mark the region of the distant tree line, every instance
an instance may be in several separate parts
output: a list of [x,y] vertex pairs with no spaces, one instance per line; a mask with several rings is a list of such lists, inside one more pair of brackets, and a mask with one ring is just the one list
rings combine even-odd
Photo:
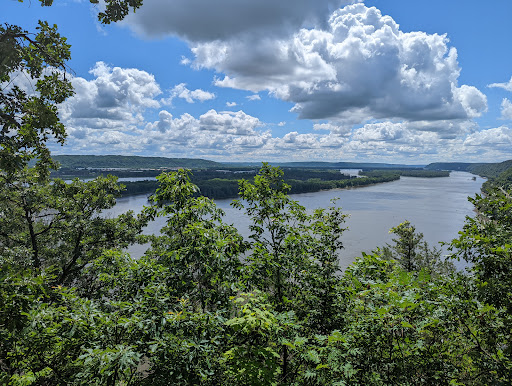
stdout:
[[[327,171],[323,172],[297,169],[294,169],[288,174],[296,178],[287,178],[286,173],[284,181],[291,186],[290,194],[317,192],[323,190],[363,186],[396,180],[400,178],[399,174],[395,173],[381,172],[377,172],[368,177],[362,178],[345,176],[338,172]],[[210,171],[194,171],[191,177],[192,182],[198,186],[199,190],[197,194],[216,199],[236,198],[238,195],[239,181],[243,179],[253,181],[253,176],[248,177],[244,174],[229,174]],[[123,182],[125,189],[122,195],[150,194],[154,193],[158,186],[158,182],[155,179],[150,181],[145,181]],[[208,178],[219,175],[225,178]]]
[[[308,193],[332,189],[358,187],[398,180],[402,176],[431,178],[449,176],[449,172],[445,171],[411,170],[375,170],[361,172],[362,178],[342,174],[338,171],[328,170],[317,170],[294,168],[284,169],[284,181],[291,186],[290,194]],[[256,171],[250,168],[242,173],[236,173],[232,171],[202,170],[192,171],[191,181],[198,186],[199,190],[197,194],[216,199],[237,198],[238,192],[239,180],[243,179],[252,180]],[[157,180],[122,182],[125,187],[122,195],[150,194],[154,193],[158,186]]]

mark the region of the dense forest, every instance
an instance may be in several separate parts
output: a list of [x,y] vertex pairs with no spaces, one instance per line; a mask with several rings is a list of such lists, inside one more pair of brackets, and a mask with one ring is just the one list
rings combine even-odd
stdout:
[[55,161],[59,163],[61,167],[66,169],[87,168],[97,169],[104,168],[146,169],[155,168],[218,168],[223,165],[213,161],[200,159],[180,158],[152,157],[131,156],[111,155],[58,155],[53,157]]
[[[358,174],[360,178],[343,174],[338,170],[287,168],[282,171],[284,172],[283,180],[291,187],[290,194],[315,192],[328,189],[357,187],[398,180],[401,176],[431,178],[436,177],[449,177],[449,171],[435,171],[416,169],[384,169],[363,171]],[[216,170],[208,169],[191,170],[191,180],[199,189],[195,196],[201,195],[209,198],[218,199],[234,198],[238,197],[239,179],[253,180],[258,170],[254,168],[248,168],[241,170],[236,168],[231,170],[227,169]],[[121,193],[124,196],[140,194],[153,194],[159,186],[157,179],[135,181],[123,181],[123,189]],[[130,177],[157,176],[162,171],[133,172],[116,170],[109,173],[119,177]],[[93,174],[102,175],[94,170],[90,170]],[[90,173],[85,176],[90,177]]]
[[[488,184],[484,194],[469,199],[475,206],[475,216],[467,219],[457,238],[451,242],[449,260],[442,259],[438,251],[426,244],[414,225],[405,220],[391,229],[394,241],[369,254],[363,254],[342,273],[338,264],[346,218],[336,204],[310,212],[289,197],[290,189],[281,170],[265,163],[253,178],[237,181],[239,198],[232,205],[251,218],[250,239],[242,238],[237,229],[223,221],[223,213],[212,200],[200,195],[187,170],[161,173],[151,203],[139,215],[129,212],[114,218],[103,218],[100,212],[113,206],[122,189],[114,176],[98,177],[90,181],[52,179],[49,171],[57,166],[47,146],[50,139],[65,143],[66,131],[59,119],[56,105],[72,94],[71,80],[65,76],[70,47],[54,26],[41,22],[35,35],[9,23],[0,26],[1,53],[0,81],[9,83],[20,70],[37,81],[35,95],[14,86],[0,89],[0,383],[8,385],[503,385],[512,384],[512,242],[512,192],[500,183],[510,178],[510,168]],[[107,1],[99,19],[104,23],[120,20],[142,1]],[[160,235],[142,235],[142,228],[158,215],[167,218]],[[152,245],[141,259],[132,259],[123,248],[136,242]],[[470,264],[467,273],[454,270],[451,260],[461,258]]]
[[512,167],[512,160],[502,162],[498,163],[433,163],[426,166],[425,169],[430,170],[452,170],[465,171],[480,175],[480,176],[491,179],[495,178]]

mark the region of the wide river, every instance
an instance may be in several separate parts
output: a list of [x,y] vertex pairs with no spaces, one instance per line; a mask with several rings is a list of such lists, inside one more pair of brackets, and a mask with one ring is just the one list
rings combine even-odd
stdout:
[[[349,217],[346,222],[348,229],[343,236],[344,247],[340,256],[340,266],[345,269],[362,251],[367,252],[391,242],[392,236],[388,230],[407,219],[416,227],[417,231],[423,233],[426,241],[432,246],[438,246],[437,242],[450,242],[462,228],[466,216],[473,216],[473,207],[466,198],[480,192],[481,185],[485,180],[477,176],[475,181],[473,175],[465,172],[451,172],[450,177],[438,178],[423,178],[403,177],[397,181],[350,189],[339,189],[303,194],[291,195],[292,199],[296,200],[308,209],[330,206],[330,199],[339,198],[338,204]],[[244,237],[248,236],[249,219],[239,211],[230,206],[231,200],[216,200],[216,205],[225,211],[225,222],[235,225]],[[107,212],[107,216],[115,216],[130,209],[138,212],[148,203],[146,194],[118,199],[116,206]],[[165,222],[164,218],[159,218],[148,226],[145,233],[157,233]],[[146,246],[135,245],[128,250],[135,257],[142,256]],[[463,268],[464,263],[457,263],[459,268]]]

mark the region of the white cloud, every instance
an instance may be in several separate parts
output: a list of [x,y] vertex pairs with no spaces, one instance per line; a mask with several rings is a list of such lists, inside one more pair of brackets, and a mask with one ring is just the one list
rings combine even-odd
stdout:
[[460,69],[455,48],[449,48],[447,36],[420,32],[403,33],[391,17],[382,15],[376,8],[369,8],[361,4],[354,4],[333,12],[325,26],[308,29],[304,28],[290,36],[278,38],[240,37],[196,43],[192,44],[196,67],[213,69],[226,75],[214,82],[218,86],[235,88],[257,92],[266,90],[276,97],[295,104],[292,111],[298,113],[300,118],[337,120],[346,124],[362,123],[375,119],[388,119],[432,121],[469,119],[480,116],[487,108],[486,96],[473,86],[457,85]]
[[295,131],[286,134],[281,138],[273,138],[269,143],[274,150],[274,151],[279,152],[283,155],[291,156],[296,159],[298,149],[302,155],[308,154],[310,157],[312,154],[315,160],[323,153],[328,152],[339,152],[347,141],[344,137],[335,134],[321,135],[311,133],[301,134]]
[[221,112],[217,112],[213,109],[200,116],[199,121],[199,130],[216,131],[223,133],[239,135],[255,135],[255,128],[263,125],[259,120],[259,119],[246,114],[242,111],[234,112],[229,111]]
[[510,150],[512,147],[512,129],[506,126],[503,126],[479,131],[468,136],[460,147],[462,156],[465,160],[470,159],[476,162],[495,162],[498,160],[511,159],[511,154]]
[[282,121],[277,124],[279,125],[277,126],[282,127],[286,125],[286,122],[284,121]]
[[360,128],[356,130],[353,136],[353,139],[367,142],[372,141],[385,141],[387,142],[400,140],[404,138],[406,131],[403,124],[395,124],[391,122],[385,122],[377,124],[367,124]]
[[158,108],[161,104],[154,98],[162,92],[153,75],[141,70],[116,67],[111,67],[102,62],[98,62],[90,72],[94,77],[91,81],[77,76],[71,80],[75,90],[75,95],[61,104],[59,110],[61,119],[68,128],[78,130],[82,128],[103,130],[132,129],[143,122],[142,113],[149,108]]
[[502,100],[501,107],[501,118],[504,119],[508,120],[512,120],[512,103],[509,99],[505,98]]
[[199,117],[195,118],[189,114],[184,114],[179,117],[174,118],[172,114],[164,110],[159,113],[159,120],[145,125],[145,136],[168,146],[172,144],[187,148],[192,152],[196,149],[213,149],[228,152],[238,147],[258,147],[257,144],[263,145],[270,136],[270,133],[256,130],[264,125],[260,120],[241,111],[235,112],[226,111],[218,112],[212,109]]
[[461,87],[453,89],[453,93],[457,101],[461,104],[463,108],[469,118],[475,118],[481,116],[483,112],[487,112],[487,99],[485,95],[481,93],[478,89],[472,86],[462,85]]
[[261,100],[261,97],[257,94],[253,94],[255,95],[246,96],[246,98],[250,101],[251,101]]
[[488,87],[493,88],[502,88],[508,91],[512,91],[512,76],[511,78],[508,82],[504,83],[493,83],[488,85]]
[[334,133],[342,135],[346,135],[350,134],[351,131],[350,126],[346,126],[337,124],[329,123],[321,123],[317,124],[314,124],[313,127],[314,130],[326,130],[332,132],[330,133]]
[[191,64],[192,60],[184,56],[182,56],[180,62],[180,64],[185,65],[187,66]]
[[464,143],[465,146],[486,147],[498,148],[505,149],[510,151],[512,144],[512,129],[505,126],[501,126],[501,127],[484,130],[475,133],[467,137]]
[[230,101],[226,102],[226,106],[229,107],[233,107],[237,106],[237,103],[235,102],[228,102]]
[[170,98],[162,99],[162,103],[169,105],[172,105],[172,100],[176,98],[184,99],[187,103],[193,103],[196,101],[204,102],[205,101],[215,99],[216,95],[213,93],[202,90],[203,89],[190,90],[187,88],[185,82],[177,85],[170,90]]

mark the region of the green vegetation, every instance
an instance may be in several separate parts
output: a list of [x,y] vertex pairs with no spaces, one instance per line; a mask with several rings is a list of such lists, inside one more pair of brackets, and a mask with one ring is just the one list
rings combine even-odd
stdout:
[[432,163],[426,166],[425,169],[430,170],[445,170],[462,171],[471,172],[473,167],[479,166],[485,164],[467,163],[452,162],[450,163]]
[[[146,169],[166,169],[177,168],[200,169],[221,169],[230,171],[237,170],[252,170],[257,169],[261,164],[257,162],[247,163],[220,163],[212,161],[200,159],[132,156],[112,155],[56,155],[52,158],[60,164],[60,169],[54,172],[55,176],[62,177],[64,172],[72,176],[83,176],[81,175],[95,176],[90,171],[81,169],[110,169],[114,168],[133,169],[139,169],[138,172],[150,173],[151,171]],[[326,171],[330,169],[334,172],[340,169],[391,170],[400,170],[423,171],[422,166],[393,164],[373,163],[341,162],[332,163],[326,162],[292,162],[288,163],[276,163],[275,165],[289,171],[293,170]],[[117,174],[122,172],[122,170],[115,170],[117,176],[122,176]]]
[[512,160],[508,160],[510,161],[505,161],[500,163],[484,164],[477,164],[472,167],[471,170],[472,173],[477,174],[483,177],[490,178],[494,178],[499,176],[499,175],[512,167]]
[[512,160],[508,160],[500,163],[433,163],[426,166],[425,169],[430,170],[448,170],[465,171],[482,176],[483,177],[491,179],[496,178],[502,173],[506,171],[512,167]]
[[[366,178],[362,178],[350,177],[342,174],[338,171],[322,170],[300,169],[286,169],[284,172],[284,181],[291,186],[290,194],[316,192],[322,190],[363,186],[396,180],[400,178],[399,173],[376,172]],[[238,186],[240,180],[244,179],[252,181],[257,170],[252,169],[243,173],[238,173],[230,171],[222,171],[200,170],[193,171],[191,177],[192,182],[198,186],[199,190],[197,194],[216,199],[234,198],[238,197],[239,190]],[[125,188],[123,195],[139,194],[143,193],[148,194],[152,193],[157,189],[158,185],[157,180],[153,181],[146,181],[124,182]]]
[[506,189],[511,189],[512,187],[512,166],[507,169],[501,173],[495,178],[494,179],[490,179],[484,183],[484,190],[492,190],[493,185],[494,186],[500,186]]
[[388,244],[382,248],[382,258],[390,260],[395,260],[402,268],[408,272],[412,272],[424,270],[431,275],[448,275],[455,272],[455,266],[451,261],[443,260],[441,256],[441,250],[434,247],[431,250],[428,245],[423,239],[423,233],[416,233],[416,228],[408,221],[403,222],[389,231],[397,236],[393,241],[392,245]]
[[57,155],[53,157],[55,161],[59,162],[62,168],[69,169],[85,168],[98,169],[104,168],[147,169],[184,168],[220,168],[222,165],[216,162],[202,159],[177,158],[155,157],[127,156],[115,155]]
[[[408,170],[376,170],[360,172],[366,178],[359,178],[341,174],[338,170],[311,169],[289,168],[283,170],[285,182],[291,186],[290,194],[317,192],[322,190],[357,187],[397,180],[402,176],[421,177],[425,178],[444,177],[450,176],[448,171]],[[234,198],[238,197],[238,181],[242,179],[252,180],[258,169],[247,168],[242,170],[234,169],[213,170],[209,169],[193,170],[191,176],[191,181],[199,187],[199,194],[210,198],[219,199]],[[122,193],[123,195],[146,194],[153,194],[158,186],[158,182],[154,180],[123,182],[125,188]],[[142,173],[130,171],[111,171],[119,177],[126,176],[134,177],[153,176],[157,171],[150,171]]]
[[[28,96],[20,89],[1,90],[0,201],[0,383],[7,385],[304,385],[506,385],[512,383],[512,242],[512,192],[499,185],[498,177],[483,195],[471,199],[477,212],[475,218],[468,218],[458,238],[450,243],[452,257],[472,263],[468,274],[454,271],[407,221],[392,229],[395,243],[371,254],[363,254],[343,273],[338,266],[345,216],[334,201],[331,207],[310,212],[289,197],[291,190],[282,170],[265,164],[253,178],[239,181],[239,200],[232,205],[247,214],[251,220],[249,240],[244,240],[234,227],[223,222],[223,214],[211,199],[200,196],[187,171],[160,174],[152,203],[137,216],[130,212],[113,219],[99,216],[101,211],[112,207],[121,190],[114,177],[100,177],[88,182],[50,179],[50,169],[55,165],[46,146],[51,137],[61,143],[66,135],[56,113],[56,103],[72,92],[60,71],[38,80],[38,96]],[[0,31],[0,48],[5,55],[0,66],[1,81],[8,82],[15,72],[24,68],[35,80],[47,66],[64,69],[69,50],[55,29],[42,23],[37,37],[5,24]],[[100,18],[105,23],[121,19],[141,1],[109,1]],[[144,224],[160,215],[167,219],[160,235],[140,235]],[[152,247],[137,261],[122,251],[132,242],[148,242]],[[323,183],[373,181],[372,178],[319,180]],[[399,173],[390,172],[385,178],[399,177]],[[39,160],[33,168],[28,166],[31,159]]]
[[[290,186],[283,181],[283,171],[265,164],[252,181],[240,181],[240,198],[233,205],[248,214],[252,221],[250,241],[244,240],[235,228],[222,222],[222,213],[210,199],[196,196],[198,188],[190,182],[187,171],[162,174],[151,204],[137,218],[130,214],[114,219],[99,219],[94,212],[112,205],[112,196],[119,193],[113,177],[86,182],[32,183],[30,172],[20,171],[15,184],[2,189],[2,222],[0,273],[0,335],[0,378],[4,384],[92,384],[105,385],[228,384],[411,384],[505,384],[511,381],[510,329],[511,325],[510,248],[511,194],[498,189],[495,195],[472,200],[481,215],[468,220],[459,238],[451,246],[454,257],[463,258],[474,264],[470,276],[456,271],[422,241],[422,237],[407,221],[390,230],[398,237],[382,251],[360,257],[343,273],[339,271],[338,260],[345,217],[338,206],[309,212],[289,198]],[[137,239],[152,246],[140,260],[133,260],[118,248]],[[154,216],[166,216],[167,223],[159,236],[140,236],[141,227]]]

